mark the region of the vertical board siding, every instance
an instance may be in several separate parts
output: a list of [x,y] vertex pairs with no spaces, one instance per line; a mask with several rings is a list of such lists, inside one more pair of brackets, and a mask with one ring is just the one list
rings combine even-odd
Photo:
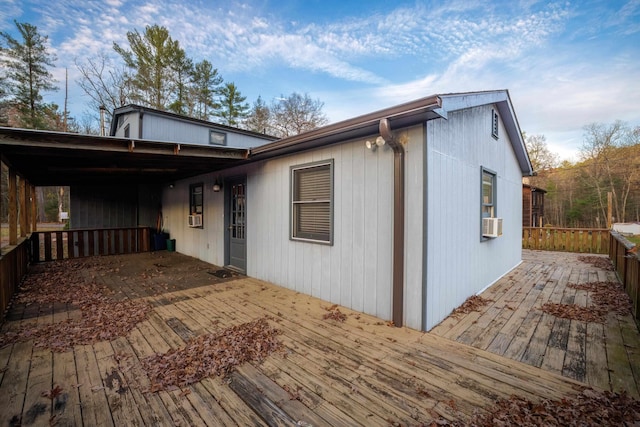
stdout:
[[[224,265],[224,210],[222,193],[213,193],[210,188],[214,180],[247,175],[247,275],[267,281],[386,319],[391,319],[393,188],[393,152],[386,147],[375,152],[366,149],[363,139],[315,150],[231,169],[215,175],[209,174],[176,183],[174,188],[163,188],[164,227],[176,241],[177,251],[219,265]],[[289,240],[290,184],[289,167],[329,159],[334,161],[333,227],[334,245]],[[189,183],[205,182],[204,205],[205,222],[202,230],[187,228],[188,193]],[[208,242],[210,247],[209,251],[203,250]]]
[[[468,297],[487,287],[518,264],[521,259],[521,222],[522,214],[521,191],[521,172],[501,122],[499,132],[500,138],[496,141],[491,135],[491,105],[450,113],[448,120],[434,120],[427,123],[427,195],[429,209],[427,215],[427,263],[426,328],[430,330]],[[490,169],[497,173],[497,216],[504,219],[503,236],[481,242],[480,229],[480,166]]]

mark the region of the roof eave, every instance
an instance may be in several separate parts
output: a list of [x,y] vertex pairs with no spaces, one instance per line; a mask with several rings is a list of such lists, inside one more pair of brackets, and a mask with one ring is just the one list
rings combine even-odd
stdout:
[[275,142],[251,149],[249,158],[253,160],[260,160],[295,152],[303,151],[377,133],[380,120],[384,118],[388,119],[394,128],[409,126],[442,116],[435,111],[441,107],[441,99],[437,96],[431,96],[343,121],[297,135],[285,138]]

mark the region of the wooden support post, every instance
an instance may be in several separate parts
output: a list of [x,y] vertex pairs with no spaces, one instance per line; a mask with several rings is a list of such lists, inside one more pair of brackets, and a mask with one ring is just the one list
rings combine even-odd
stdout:
[[9,170],[9,180],[8,184],[9,198],[8,214],[9,230],[9,245],[17,245],[17,213],[18,209],[17,200],[17,190],[16,179],[17,177],[14,169],[10,167]]
[[26,195],[27,187],[24,179],[20,176],[19,183],[19,217],[20,233],[20,237],[26,237],[27,233],[27,212],[26,205],[27,207],[26,199]]
[[31,195],[30,193],[31,200],[30,198],[31,204],[31,231],[33,232],[37,231],[37,227],[38,213],[37,206],[36,187],[33,185],[31,185]]
[[607,195],[607,206],[608,210],[607,217],[607,228],[610,229],[612,228],[612,192],[608,192]]
[[31,225],[32,227],[32,205],[31,201],[32,193],[32,188],[31,184],[27,181],[25,181],[25,219],[24,221],[26,229],[26,234],[30,234],[32,230]]

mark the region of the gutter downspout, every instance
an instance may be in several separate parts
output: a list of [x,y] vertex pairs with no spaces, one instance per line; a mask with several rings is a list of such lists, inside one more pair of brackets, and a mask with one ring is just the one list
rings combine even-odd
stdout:
[[403,327],[404,307],[404,255],[405,239],[404,235],[405,223],[405,175],[404,148],[400,142],[392,134],[389,122],[387,118],[382,118],[379,123],[379,130],[380,134],[393,150],[394,154],[394,185],[393,208],[393,254],[392,267],[393,271],[392,292],[392,320],[395,327]]

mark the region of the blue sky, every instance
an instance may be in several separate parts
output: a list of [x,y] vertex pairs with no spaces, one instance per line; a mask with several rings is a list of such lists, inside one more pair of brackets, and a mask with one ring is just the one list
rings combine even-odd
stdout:
[[545,2],[532,0],[488,1],[461,0],[445,1],[249,0],[245,2],[201,0],[0,0],[0,30],[15,34],[14,19],[36,25],[41,33],[49,36],[51,50],[58,57],[53,72],[62,90],[44,95],[47,102],[63,103],[65,66],[69,73],[70,114],[79,118],[87,111],[87,100],[75,82],[79,76],[74,62],[91,58],[101,51],[117,58],[112,48],[113,41],[126,46],[126,32],[155,24],[164,25],[194,61],[210,60],[227,82],[234,82],[251,103],[260,95],[266,101],[294,92],[305,93],[324,102],[324,110],[331,123],[432,94],[509,88],[522,130],[530,134],[544,134],[552,152],[575,162],[586,124],[596,122],[609,123],[619,119],[640,127],[640,0],[620,1],[575,1]]

